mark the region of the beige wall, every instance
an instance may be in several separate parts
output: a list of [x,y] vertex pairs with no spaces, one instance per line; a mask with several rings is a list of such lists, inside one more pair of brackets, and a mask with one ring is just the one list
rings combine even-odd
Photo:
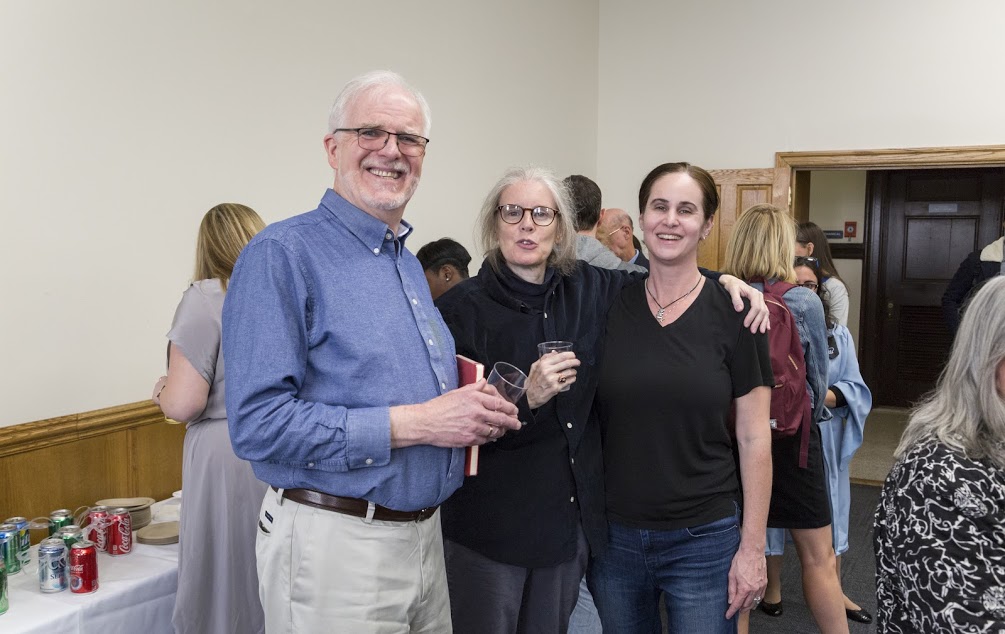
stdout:
[[771,0],[760,2],[709,0],[704,2],[600,0],[598,171],[606,199],[613,204],[631,204],[643,176],[658,163],[684,159],[709,168],[753,168],[773,166],[774,152],[787,151],[1005,144],[1005,117],[1001,116],[1005,84],[999,80],[1005,48],[1000,26],[1005,22],[1005,2],[980,0],[959,4],[922,0],[850,1],[835,3]]
[[626,0],[520,0],[494,4],[444,0],[393,2],[376,15],[371,5],[306,0],[292,4],[186,0],[156,4],[109,0],[0,3],[0,209],[6,241],[0,252],[0,426],[143,399],[163,369],[164,333],[190,272],[196,223],[207,208],[223,200],[246,202],[271,222],[313,207],[331,178],[320,149],[327,109],[339,86],[352,75],[381,66],[397,69],[423,90],[433,106],[433,132],[422,185],[406,216],[418,226],[412,246],[449,234],[472,247],[472,218],[484,194],[506,165],[536,162],[560,172],[597,176],[607,205],[634,209],[638,185],[647,170],[664,161],[685,159],[710,168],[768,167],[779,150],[1005,144],[1005,84],[998,80],[1005,53],[1005,4],[990,0],[955,5],[931,0],[841,3]]
[[[863,243],[866,180],[867,171],[855,171],[815,171],[811,173],[810,189],[809,218],[824,230],[843,230],[845,221],[856,221],[858,225],[857,237],[853,239],[831,240],[831,244],[838,243]],[[849,310],[848,327],[857,343],[859,339],[859,326],[862,288],[862,260],[836,260],[835,264],[849,292]]]
[[405,217],[418,226],[410,247],[449,234],[473,248],[472,221],[484,195],[506,166],[535,162],[560,172],[594,174],[596,163],[598,5],[575,0],[523,1],[490,4],[443,0],[414,3],[395,2],[380,12],[370,4],[307,0],[292,4],[236,1],[147,3],[118,0],[23,2],[0,3],[0,200],[4,241],[0,254],[0,426],[144,399],[164,369],[165,333],[191,272],[195,235],[201,215],[216,202],[237,201],[253,206],[270,222],[313,208],[332,179],[321,146],[329,106],[340,86],[354,75],[376,68],[396,69],[423,91],[433,108],[433,126],[422,184]]

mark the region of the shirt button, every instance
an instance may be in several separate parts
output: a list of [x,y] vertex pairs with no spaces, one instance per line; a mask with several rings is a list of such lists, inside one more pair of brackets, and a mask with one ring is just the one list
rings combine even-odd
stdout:
[[570,501],[572,504],[575,500],[575,498],[574,497],[570,497]]
[[433,346],[434,344],[433,340],[431,339],[430,339],[427,341],[428,345]]
[[393,236],[392,235],[389,231],[385,236],[385,239],[390,240],[391,240]]
[[315,463],[313,462],[309,462],[308,465],[308,467],[313,468],[315,465]]
[[413,298],[412,301],[413,305],[417,305],[418,303],[417,299],[415,298]]
[[373,459],[372,458],[368,458],[365,460],[365,464],[370,465],[373,463]]
[[570,460],[571,464],[575,464],[575,462],[574,458],[570,458]]
[[442,390],[446,390],[446,384],[443,382],[442,381],[440,385]]
[[380,251],[380,249],[375,247],[373,250],[373,252],[375,255],[379,255]]
[[571,429],[573,427],[572,423],[567,423],[567,427]]
[[543,315],[544,317],[544,319],[547,319],[548,317],[548,315],[545,311]]

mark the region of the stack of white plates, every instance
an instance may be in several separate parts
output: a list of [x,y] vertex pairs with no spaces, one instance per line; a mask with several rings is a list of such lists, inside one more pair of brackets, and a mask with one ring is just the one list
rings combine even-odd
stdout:
[[164,545],[178,543],[179,537],[179,522],[173,521],[171,522],[164,522],[148,526],[137,533],[136,538],[140,543],[155,545]]
[[133,530],[137,530],[146,526],[151,522],[151,513],[150,506],[156,501],[152,498],[146,497],[136,497],[132,498],[113,498],[98,500],[95,504],[112,508],[125,507],[130,513]]

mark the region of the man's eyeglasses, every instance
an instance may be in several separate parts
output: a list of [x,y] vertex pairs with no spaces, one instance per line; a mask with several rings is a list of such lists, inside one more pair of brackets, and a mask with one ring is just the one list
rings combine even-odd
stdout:
[[806,266],[813,269],[819,269],[820,267],[819,259],[815,257],[809,256],[796,256],[794,262],[794,266]]
[[610,237],[618,232],[624,230],[628,229],[630,233],[631,231],[630,227],[627,225],[622,225],[616,229],[606,234],[606,237]]
[[514,204],[498,205],[497,210],[502,220],[508,224],[519,224],[522,220],[526,212],[529,212],[533,223],[538,226],[547,226],[553,223],[558,213],[557,210],[544,206],[539,206],[532,208],[525,208],[519,205]]
[[396,137],[397,147],[402,154],[415,157],[423,155],[429,139],[416,134],[406,133],[394,133],[378,128],[338,128],[333,131],[334,133],[341,132],[356,132],[359,146],[363,149],[370,150],[380,150],[385,147],[391,134]]

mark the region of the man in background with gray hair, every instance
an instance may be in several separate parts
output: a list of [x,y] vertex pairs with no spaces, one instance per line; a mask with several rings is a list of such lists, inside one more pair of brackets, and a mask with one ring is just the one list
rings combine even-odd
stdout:
[[650,264],[644,254],[635,246],[633,221],[630,216],[625,210],[618,208],[602,209],[601,220],[597,227],[597,239],[623,261],[641,266],[648,269]]
[[227,365],[226,402],[232,443],[238,456],[251,462],[257,477],[270,485],[260,511],[256,549],[261,596],[268,632],[451,632],[451,623],[438,507],[461,485],[464,474],[464,447],[484,443],[520,427],[515,408],[483,381],[459,389],[453,339],[433,304],[421,265],[403,244],[413,228],[401,218],[418,185],[430,127],[429,109],[424,98],[393,72],[373,72],[350,81],[333,104],[324,146],[335,180],[316,209],[269,226],[247,245],[237,262],[228,288],[223,318],[223,347]]

